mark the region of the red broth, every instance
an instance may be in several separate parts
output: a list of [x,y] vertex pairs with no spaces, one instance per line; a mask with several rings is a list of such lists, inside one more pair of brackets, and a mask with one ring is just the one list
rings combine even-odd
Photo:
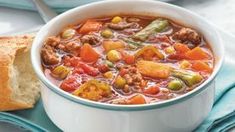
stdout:
[[79,97],[87,99],[106,103],[131,105],[132,104],[141,104],[152,103],[170,99],[184,94],[194,89],[206,80],[211,74],[213,70],[213,66],[214,58],[209,45],[205,40],[203,36],[194,29],[178,24],[171,20],[164,18],[144,16],[128,15],[106,17],[90,19],[75,25],[66,27],[61,33],[56,36],[52,36],[47,38],[41,51],[42,65],[46,77],[63,90]]

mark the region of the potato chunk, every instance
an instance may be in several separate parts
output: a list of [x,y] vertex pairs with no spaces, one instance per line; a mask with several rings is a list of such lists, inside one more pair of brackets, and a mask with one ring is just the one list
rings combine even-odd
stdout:
[[171,67],[165,64],[155,62],[151,61],[147,61],[141,60],[137,62],[137,69],[139,70],[142,75],[147,76],[153,78],[168,78],[170,74],[170,71]]

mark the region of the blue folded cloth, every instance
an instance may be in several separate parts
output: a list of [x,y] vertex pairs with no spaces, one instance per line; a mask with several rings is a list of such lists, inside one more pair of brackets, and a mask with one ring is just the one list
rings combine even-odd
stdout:
[[231,127],[235,126],[235,102],[234,104],[235,98],[235,89],[232,88],[235,88],[235,65],[227,60],[226,60],[224,65],[217,78],[216,79],[216,87],[215,100],[213,108],[206,120],[195,130],[195,132],[208,131],[213,131],[217,132],[221,131],[225,131]]
[[[226,50],[226,59],[221,71],[218,75],[216,79],[216,83],[215,102],[211,112],[201,125],[197,129],[193,130],[196,132],[207,131],[220,132],[224,132],[234,127],[235,127],[235,88],[235,72],[235,61],[231,58],[235,56],[235,46],[232,46],[235,41],[235,37],[226,37],[226,34],[222,33],[224,39]],[[6,113],[4,112],[0,112],[0,121],[7,121],[14,124],[24,127],[30,130],[37,130],[58,132],[62,131],[52,123],[46,114],[43,108],[41,100],[40,100],[34,109],[17,111],[13,112]],[[84,4],[98,0],[47,0],[45,2],[58,12],[62,12],[68,9]],[[4,6],[9,7],[24,9],[34,10],[33,4],[29,2],[32,0],[11,0],[7,1],[3,0],[0,0],[0,6]]]

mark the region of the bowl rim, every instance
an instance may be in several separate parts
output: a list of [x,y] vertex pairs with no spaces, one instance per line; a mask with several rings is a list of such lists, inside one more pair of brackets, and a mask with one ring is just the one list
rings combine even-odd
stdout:
[[[40,30],[37,34],[33,42],[31,52],[31,60],[33,67],[34,70],[36,74],[40,80],[47,88],[60,96],[61,96],[73,102],[84,105],[90,107],[108,110],[123,111],[136,111],[149,110],[153,109],[160,108],[176,104],[189,99],[190,98],[200,93],[204,90],[212,83],[222,66],[224,59],[224,48],[221,37],[220,36],[217,31],[212,25],[212,24],[195,13],[181,7],[174,5],[158,1],[153,1],[137,0],[139,1],[131,0],[110,0],[108,1],[103,1],[95,2],[77,7],[69,10],[61,14],[54,18],[40,29]],[[92,101],[71,95],[71,94],[64,91],[59,88],[46,78],[41,69],[41,63],[40,61],[37,65],[36,59],[37,60],[36,56],[37,50],[38,50],[36,45],[40,45],[39,40],[40,34],[43,34],[45,30],[46,32],[48,27],[59,19],[63,18],[65,16],[72,14],[78,10],[84,8],[88,8],[92,6],[95,6],[99,4],[111,3],[115,3],[113,2],[145,2],[154,4],[158,4],[163,6],[167,6],[187,13],[209,25],[215,29],[215,34],[219,41],[218,44],[220,52],[221,50],[221,55],[219,60],[217,60],[217,69],[214,69],[213,72],[209,78],[195,89],[187,93],[172,99],[167,100],[154,103],[137,105],[128,105],[110,104]]]

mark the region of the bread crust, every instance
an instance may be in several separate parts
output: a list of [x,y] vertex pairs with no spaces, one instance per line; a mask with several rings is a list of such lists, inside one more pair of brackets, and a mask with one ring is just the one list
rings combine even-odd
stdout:
[[25,36],[7,37],[0,37],[0,111],[6,111],[30,108],[34,107],[33,106],[32,104],[25,104],[27,103],[17,101],[12,98],[12,91],[13,93],[10,83],[10,68],[13,64],[15,59],[16,54],[20,54],[20,53],[29,51],[34,37],[34,35],[23,35]]

